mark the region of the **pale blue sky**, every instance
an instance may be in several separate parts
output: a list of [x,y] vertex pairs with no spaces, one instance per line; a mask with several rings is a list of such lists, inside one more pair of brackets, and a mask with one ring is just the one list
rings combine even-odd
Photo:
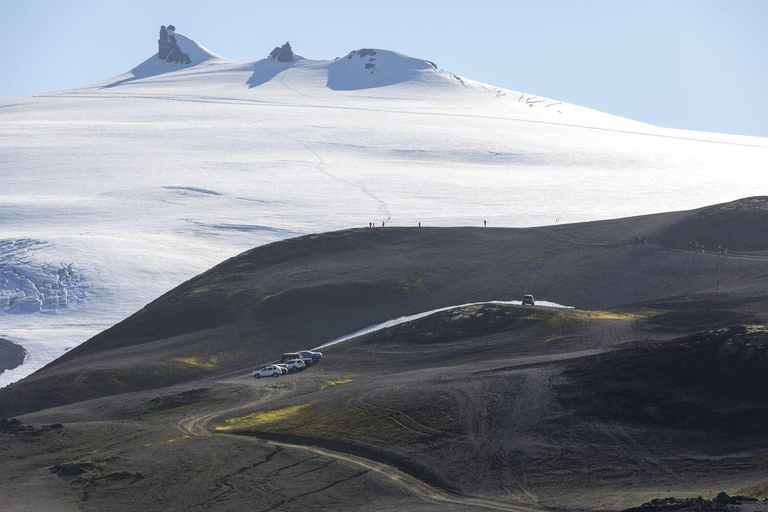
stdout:
[[122,73],[155,53],[159,25],[174,24],[179,32],[192,37],[222,56],[236,60],[257,60],[288,39],[297,52],[311,58],[332,58],[362,47],[386,48],[437,62],[438,67],[487,83],[569,102],[663,126],[768,137],[768,0],[645,0],[451,1],[278,1],[108,1],[0,0],[0,99],[80,85]]

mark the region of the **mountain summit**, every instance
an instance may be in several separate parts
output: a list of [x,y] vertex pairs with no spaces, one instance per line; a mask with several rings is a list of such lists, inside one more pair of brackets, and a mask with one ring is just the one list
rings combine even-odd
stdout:
[[175,35],[175,26],[170,25],[166,28],[165,26],[161,26],[160,33],[160,37],[158,41],[158,58],[167,62],[171,62],[181,64],[190,64],[191,62],[189,55],[181,51]]
[[294,54],[291,47],[289,42],[287,42],[281,47],[277,47],[270,53],[269,57],[278,61],[283,62],[292,62],[294,59]]

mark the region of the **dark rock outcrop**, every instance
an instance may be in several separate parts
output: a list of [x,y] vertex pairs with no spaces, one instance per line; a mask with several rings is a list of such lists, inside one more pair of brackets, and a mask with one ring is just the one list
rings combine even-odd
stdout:
[[277,60],[281,62],[292,62],[294,58],[293,52],[289,42],[287,42],[281,47],[277,47],[270,53],[269,57],[273,59]]
[[187,54],[183,52],[178,43],[175,36],[175,26],[170,25],[166,28],[165,26],[161,26],[160,33],[160,37],[158,41],[158,58],[167,62],[182,64],[190,64],[191,60]]
[[26,350],[21,346],[7,340],[0,338],[0,375],[6,370],[13,369],[21,365],[24,361],[26,354]]
[[60,432],[64,430],[64,426],[58,423],[39,427],[35,427],[30,425],[25,425],[19,420],[15,418],[8,419],[0,417],[0,434],[15,435],[20,435],[28,437],[35,437],[47,432]]
[[673,497],[660,499],[655,499],[638,507],[625,510],[624,512],[643,512],[666,511],[691,512],[729,512],[739,510],[738,506],[747,503],[758,502],[755,498],[743,496],[730,496],[724,492],[720,492],[718,496],[710,500],[701,497],[695,498],[678,499]]
[[347,55],[347,59],[351,59],[355,56],[362,58],[369,57],[368,62],[364,65],[365,69],[370,71],[370,75],[377,71],[376,64],[372,61],[375,61],[376,50],[370,49],[365,48],[363,49],[354,51]]

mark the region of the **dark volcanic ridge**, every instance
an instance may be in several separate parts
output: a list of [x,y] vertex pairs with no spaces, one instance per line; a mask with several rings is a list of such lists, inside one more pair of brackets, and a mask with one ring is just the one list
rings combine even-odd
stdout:
[[[691,211],[580,224],[524,229],[426,228],[361,229],[305,236],[258,247],[231,259],[172,290],[122,322],[73,349],[23,381],[0,390],[0,412],[8,415],[103,396],[174,384],[243,368],[252,360],[272,360],[287,350],[315,346],[382,321],[450,305],[491,300],[519,300],[524,293],[585,309],[636,306],[659,309],[669,317],[648,316],[649,328],[657,321],[655,337],[674,324],[676,334],[699,332],[702,324],[712,329],[762,316],[765,310],[768,275],[764,256],[746,250],[762,246],[749,231],[733,232],[729,226],[741,216],[760,232],[768,223],[765,198],[752,198]],[[707,246],[728,239],[730,253],[687,250],[691,223],[707,217]],[[648,243],[634,244],[635,233],[643,233]]]
[[0,337],[0,375],[6,370],[11,370],[23,364],[26,354],[26,350],[22,346]]

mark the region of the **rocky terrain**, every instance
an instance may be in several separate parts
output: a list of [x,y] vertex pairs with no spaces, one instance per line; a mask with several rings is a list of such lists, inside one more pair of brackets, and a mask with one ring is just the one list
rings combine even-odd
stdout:
[[289,42],[287,42],[281,47],[277,47],[269,54],[270,58],[274,59],[281,62],[292,62],[294,59],[294,54],[291,47]]
[[15,368],[22,364],[26,355],[26,351],[22,346],[0,337],[0,375],[3,371]]
[[[8,418],[0,432],[0,496],[14,510],[254,509],[259,510],[767,510],[768,400],[765,366],[768,361],[768,254],[755,238],[768,223],[765,198],[752,198],[697,210],[590,223],[523,229],[465,228],[367,228],[306,236],[252,249],[192,279],[22,381],[0,390],[0,417]],[[318,347],[359,330],[360,334],[322,348],[322,361],[302,372],[273,379],[253,379],[249,372],[295,349]],[[515,305],[524,293],[574,308]],[[727,242],[729,252],[688,250],[688,240],[711,246]],[[403,316],[436,311],[386,328],[366,329]],[[739,218],[755,226],[753,231],[733,229]]]

